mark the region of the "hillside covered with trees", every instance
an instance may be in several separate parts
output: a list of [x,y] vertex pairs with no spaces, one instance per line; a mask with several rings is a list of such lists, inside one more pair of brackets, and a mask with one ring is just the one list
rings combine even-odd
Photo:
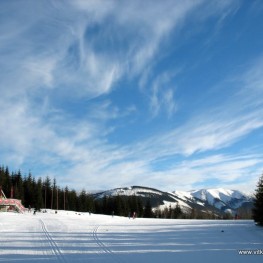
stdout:
[[[0,187],[4,192],[7,198],[19,199],[26,208],[45,209],[64,210],[80,212],[88,212],[100,214],[127,216],[132,216],[135,211],[137,217],[144,217],[149,218],[153,217],[162,218],[183,218],[206,219],[220,218],[211,211],[206,213],[201,211],[194,207],[188,213],[184,212],[178,204],[174,207],[169,206],[161,209],[156,205],[156,200],[150,196],[143,197],[135,194],[128,196],[107,194],[107,190],[102,197],[98,198],[98,194],[91,194],[84,189],[79,192],[68,187],[61,187],[57,184],[56,180],[49,177],[36,179],[30,172],[26,175],[22,175],[21,171],[14,172],[10,172],[9,168],[2,166],[0,169]],[[262,225],[262,221],[255,219],[262,218],[261,213],[257,213],[261,209],[262,199],[262,186],[258,192],[258,198],[255,204],[254,217],[255,221],[259,221]],[[246,208],[240,208],[236,211],[241,218],[251,219],[251,207]],[[234,217],[229,214],[224,214],[221,218],[227,219]]]
[[1,166],[0,169],[0,186],[8,198],[13,198],[21,200],[23,205],[26,207],[36,208],[37,210],[42,209],[68,210],[80,212],[88,212],[106,214],[110,215],[131,216],[135,212],[137,217],[152,217],[175,218],[182,217],[182,213],[177,206],[176,211],[171,208],[153,213],[150,200],[146,201],[137,196],[124,197],[118,196],[104,196],[101,200],[96,200],[94,196],[84,190],[78,192],[75,190],[67,188],[69,187],[62,188],[57,185],[56,180],[48,177],[36,179],[30,172],[28,175],[22,175],[21,171],[15,172],[10,172],[8,167]]

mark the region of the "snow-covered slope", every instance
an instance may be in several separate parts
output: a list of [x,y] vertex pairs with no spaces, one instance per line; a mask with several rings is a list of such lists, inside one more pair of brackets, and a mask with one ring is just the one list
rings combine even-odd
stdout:
[[[0,262],[23,263],[69,263],[73,262],[80,263],[94,262],[99,263],[133,262],[140,263],[157,263],[161,262],[170,263],[178,262],[182,263],[187,262],[208,262],[219,263],[223,262],[254,263],[263,262],[261,253],[263,246],[263,231],[251,221],[241,220],[236,221],[214,220],[199,220],[147,219],[143,218],[131,219],[124,217],[100,215],[85,213],[78,213],[60,210],[56,213],[49,209],[46,213],[38,213],[34,215],[30,213],[21,214],[13,213],[0,213],[0,242],[1,246],[0,253]],[[245,256],[240,255],[250,251],[259,253]]]
[[185,200],[192,201],[190,202],[196,203],[205,207],[210,206],[214,207],[220,211],[224,212],[226,211],[234,213],[235,211],[243,206],[248,206],[246,205],[252,206],[252,198],[245,194],[237,190],[229,190],[221,188],[216,189],[204,189],[191,191],[187,192],[179,191],[172,192],[179,197]]
[[178,204],[182,208],[184,212],[189,212],[193,209],[203,212],[208,213],[213,213],[219,215],[221,215],[227,212],[234,214],[237,210],[243,206],[250,207],[252,206],[252,199],[248,196],[236,190],[228,190],[220,188],[218,189],[205,189],[190,191],[184,191],[164,192],[157,189],[147,187],[137,186],[133,186],[127,187],[113,189],[97,193],[93,195],[95,199],[100,199],[106,196],[137,196],[141,197],[145,201],[150,199],[153,208],[159,208],[170,207],[168,206],[174,207]]
[[212,205],[220,209],[226,206],[228,206],[234,209],[238,208],[239,207],[245,202],[249,201],[249,197],[236,190],[228,190],[220,188],[221,189],[204,189],[196,191],[191,192],[191,195],[197,199],[199,199]]
[[190,209],[191,207],[183,200],[179,198],[172,193],[164,192],[153,188],[138,186],[132,186],[130,187],[126,187],[113,189],[101,192],[98,193],[93,195],[96,199],[100,199],[104,197],[105,196],[135,196],[139,197],[144,201],[149,200],[150,198],[151,204],[154,208],[155,208],[159,207],[170,206],[175,207],[178,203],[183,209],[186,208]]
[[144,197],[149,197],[157,195],[160,196],[164,194],[165,193],[156,189],[152,188],[137,186],[133,186],[129,187],[117,188],[101,192],[96,194],[98,198],[101,198],[106,195],[107,196],[134,196],[132,195]]

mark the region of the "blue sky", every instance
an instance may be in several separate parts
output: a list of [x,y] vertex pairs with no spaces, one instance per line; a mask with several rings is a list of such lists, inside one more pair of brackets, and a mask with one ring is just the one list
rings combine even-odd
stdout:
[[56,178],[59,185],[77,189],[105,189],[133,185],[152,186],[166,191],[222,187],[252,192],[263,170],[263,5],[262,1],[215,0],[115,1],[86,0],[60,1],[12,1],[0,1],[0,161],[14,170],[20,169],[25,173],[31,172],[35,176]]

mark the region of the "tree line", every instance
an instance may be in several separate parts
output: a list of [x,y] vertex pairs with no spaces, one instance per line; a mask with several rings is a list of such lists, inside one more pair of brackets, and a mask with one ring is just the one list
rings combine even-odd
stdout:
[[[215,214],[211,213],[211,215],[192,209],[191,213],[183,213],[183,212],[178,204],[175,208],[170,207],[162,209],[152,209],[151,201],[150,198],[146,199],[143,199],[137,196],[104,196],[103,198],[97,199],[91,194],[83,190],[80,193],[73,189],[69,189],[67,186],[62,188],[57,185],[56,180],[48,177],[36,179],[30,172],[26,175],[23,176],[20,170],[16,172],[10,172],[8,167],[1,166],[0,169],[0,186],[7,197],[21,200],[23,205],[27,208],[44,209],[67,210],[79,212],[87,212],[111,215],[130,216],[135,212],[137,217],[158,218],[178,218],[213,219]],[[257,185],[253,213],[253,218],[258,224],[263,225],[263,177],[262,175]],[[243,214],[242,218],[250,218],[252,215],[246,215],[244,211],[238,211]],[[225,219],[228,219],[227,214]]]
[[178,207],[176,208],[174,213],[170,207],[169,215],[165,212],[157,211],[153,211],[150,200],[151,199],[145,200],[137,196],[105,196],[100,199],[95,199],[93,195],[83,190],[80,192],[76,192],[76,190],[70,189],[67,186],[62,188],[57,185],[56,180],[49,177],[36,179],[30,172],[26,175],[23,176],[20,170],[16,172],[10,172],[8,167],[1,166],[0,169],[0,186],[7,198],[12,198],[21,200],[23,205],[27,208],[44,209],[67,210],[79,212],[85,212],[124,216],[131,216],[135,213],[137,217],[145,217],[149,218],[153,217],[168,218],[176,218],[176,214],[179,218]]
[[255,193],[255,198],[253,212],[253,218],[256,223],[261,226],[263,226],[263,174],[259,179]]

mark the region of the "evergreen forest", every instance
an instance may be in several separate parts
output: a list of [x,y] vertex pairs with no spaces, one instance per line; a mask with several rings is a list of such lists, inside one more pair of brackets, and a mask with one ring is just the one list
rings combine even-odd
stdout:
[[163,211],[159,211],[153,212],[150,199],[146,201],[137,196],[119,196],[109,197],[105,196],[101,199],[94,199],[93,195],[83,190],[79,192],[73,189],[66,187],[62,188],[57,185],[56,180],[48,177],[35,179],[35,177],[30,173],[27,175],[22,175],[21,171],[14,172],[10,172],[8,167],[1,166],[0,169],[0,186],[7,198],[12,198],[21,200],[23,205],[27,208],[33,208],[37,210],[44,209],[66,210],[80,212],[87,212],[111,215],[128,216],[133,216],[135,211],[137,217],[144,217],[149,218],[153,217],[166,218],[182,218],[183,216],[180,207],[166,209]]
[[255,222],[259,225],[263,226],[263,174],[259,179],[256,190],[255,197],[253,213],[253,218]]

